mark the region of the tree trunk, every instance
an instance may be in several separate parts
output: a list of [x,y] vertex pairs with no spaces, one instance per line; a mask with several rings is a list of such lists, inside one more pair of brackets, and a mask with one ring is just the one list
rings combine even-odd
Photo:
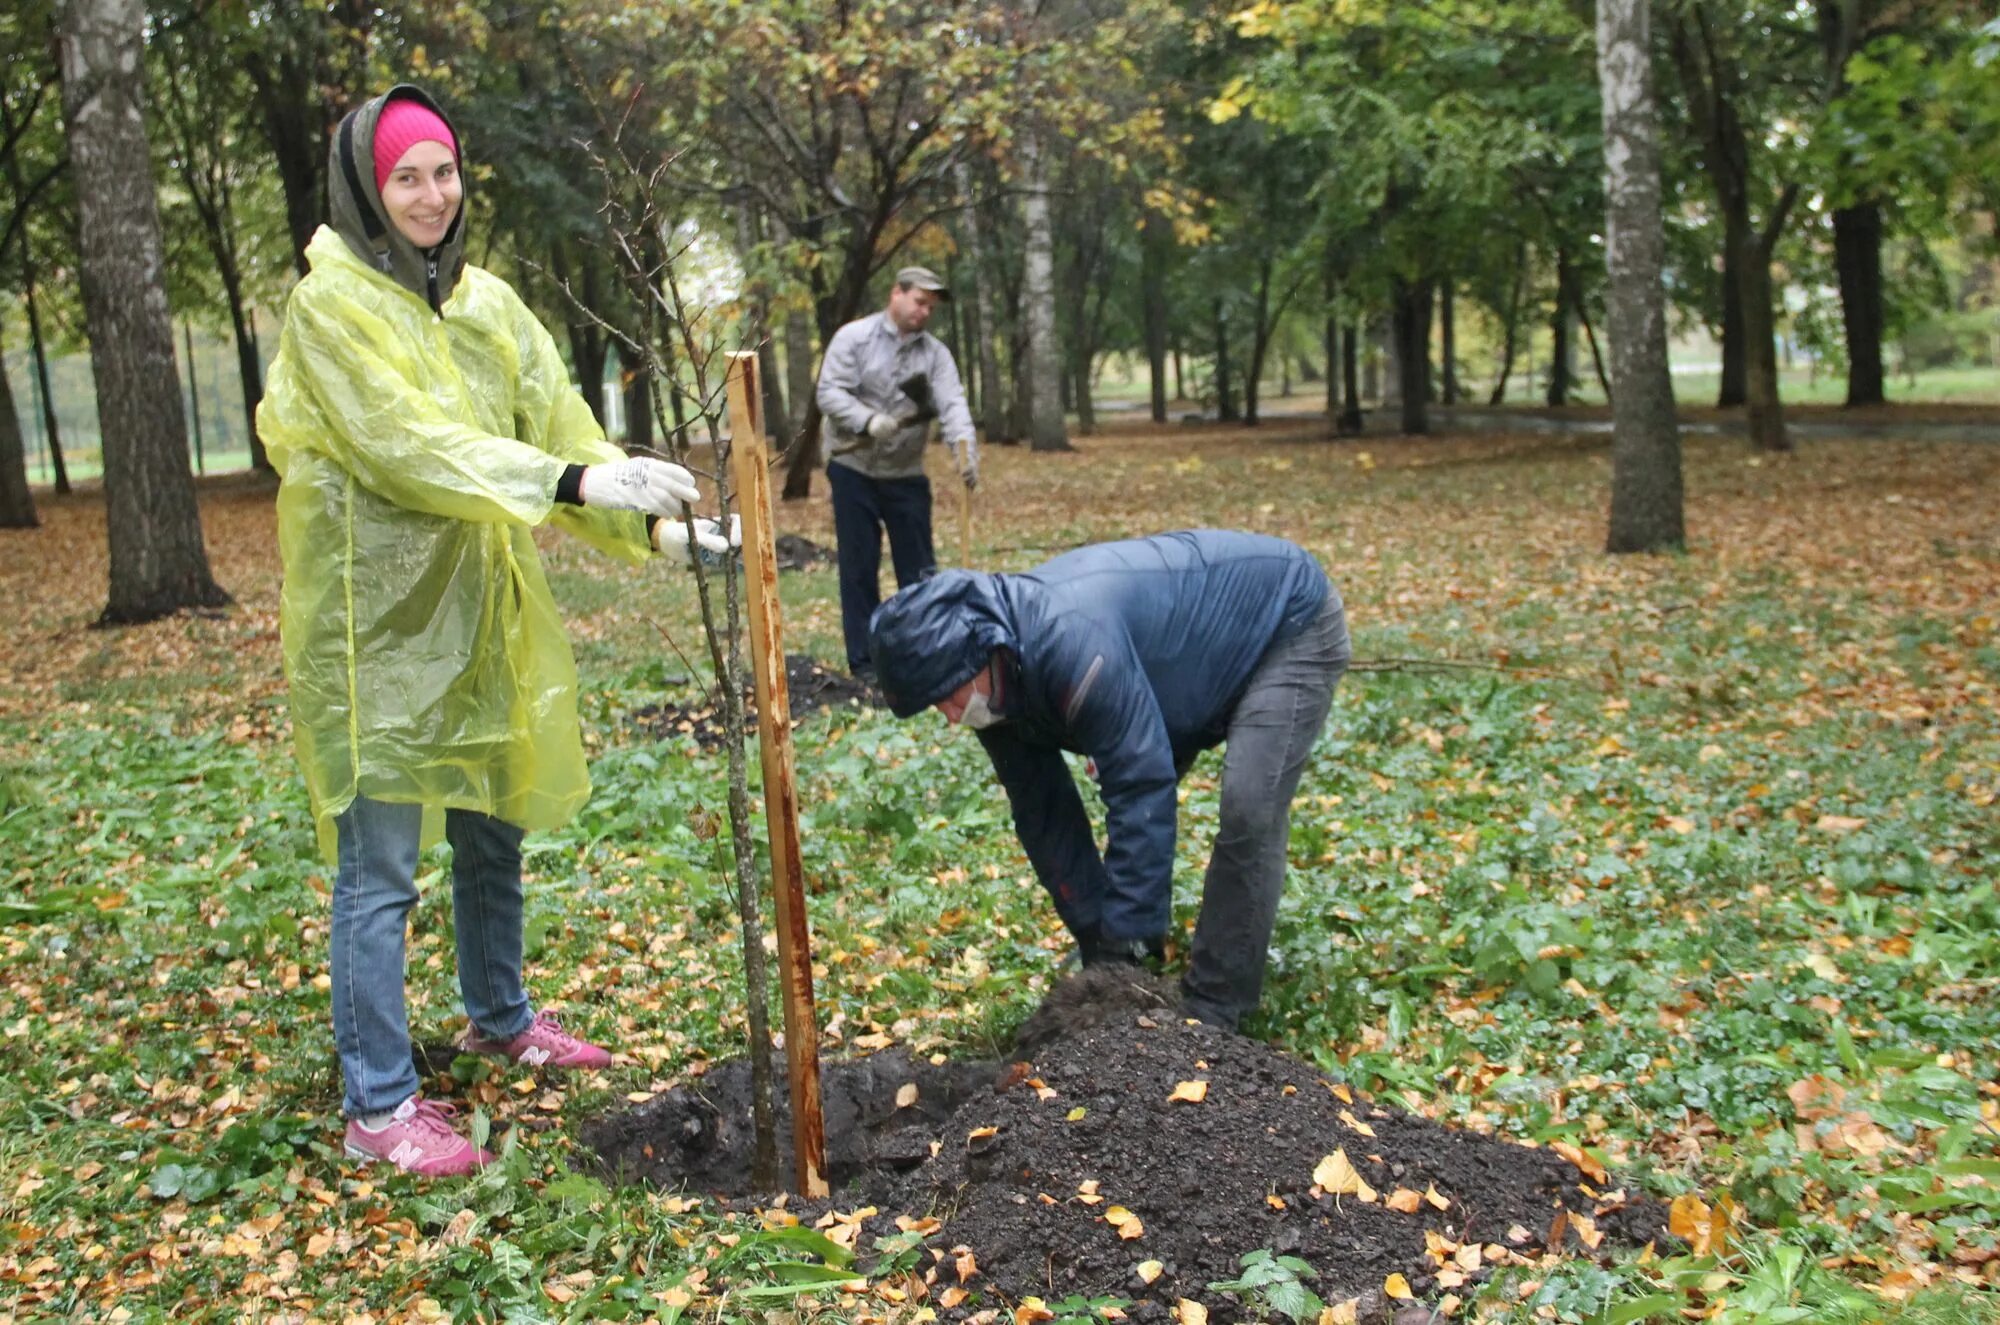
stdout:
[[35,286],[35,274],[29,254],[28,237],[23,235],[24,291],[39,406],[43,417],[44,431],[52,468],[54,490],[59,495],[68,495],[72,490],[62,450],[58,420],[51,391],[46,352],[39,314]]
[[1391,279],[1394,302],[1392,318],[1398,371],[1401,409],[1401,432],[1419,436],[1428,432],[1429,356],[1430,327],[1434,286],[1428,277],[1411,282],[1399,276]]
[[222,275],[237,355],[239,376],[248,437],[251,467],[252,471],[269,474],[274,472],[257,426],[257,410],[263,394],[262,371],[255,334],[242,296],[241,276],[232,257],[222,263]]
[[1462,395],[1456,371],[1455,314],[1452,280],[1447,276],[1441,283],[1439,291],[1439,305],[1441,350],[1440,355],[1442,403],[1448,406],[1458,404]]
[[1680,550],[1685,544],[1680,444],[1668,359],[1663,275],[1665,251],[1661,206],[1659,153],[1650,61],[1649,0],[1597,0],[1597,40],[1605,156],[1607,294],[1606,321],[1612,362],[1614,435],[1612,492],[1607,552]]
[[1527,264],[1525,244],[1517,248],[1513,285],[1505,318],[1501,361],[1495,384],[1489,398],[1489,406],[1504,405],[1506,390],[1516,355],[1519,314]]
[[1882,355],[1883,312],[1881,254],[1883,227],[1879,204],[1870,199],[1833,212],[1832,217],[1848,362],[1847,407],[1884,403],[1885,397]]
[[39,520],[28,479],[26,450],[12,391],[4,366],[4,361],[0,361],[0,528],[23,529],[39,527]]
[[1792,449],[1783,416],[1779,394],[1770,252],[1753,239],[1752,250],[1741,257],[1739,273],[1742,297],[1744,361],[1746,383],[1747,427],[1753,448],[1762,451],[1784,452]]
[[1741,269],[1743,252],[1750,241],[1750,222],[1746,203],[1736,209],[1724,203],[1724,243],[1722,285],[1722,333],[1720,351],[1720,378],[1716,406],[1726,408],[1744,405],[1747,399],[1747,369]]
[[1270,282],[1272,277],[1273,259],[1267,254],[1260,264],[1253,318],[1251,356],[1244,382],[1245,420],[1251,427],[1259,424],[1259,400],[1262,374],[1270,340]]
[[1577,301],[1577,273],[1567,250],[1559,248],[1557,254],[1557,284],[1551,321],[1552,347],[1550,372],[1545,401],[1551,408],[1568,406],[1575,379],[1573,367],[1573,310]]
[[[1380,397],[1383,407],[1400,407],[1403,381],[1400,363],[1401,351],[1395,311],[1399,296],[1392,292],[1392,310],[1389,319],[1378,321],[1375,331],[1379,349],[1380,366]],[[1400,285],[1392,285],[1392,291],[1402,289]]]
[[1156,423],[1166,423],[1168,415],[1168,403],[1166,370],[1168,319],[1166,288],[1167,249],[1171,241],[1171,231],[1164,219],[1149,209],[1141,221],[1141,289],[1143,334],[1150,374],[1152,420]]
[[621,443],[627,451],[642,452],[654,450],[655,438],[651,378],[643,358],[620,343],[619,356],[624,399],[625,429]]
[[1215,361],[1214,377],[1217,402],[1218,418],[1223,421],[1237,421],[1238,413],[1232,390],[1229,363],[1229,346],[1226,309],[1222,298],[1216,297],[1213,301],[1213,322]]
[[[1039,143],[1031,132],[1022,138],[1026,183],[1023,211],[1025,242],[1022,314],[1027,336],[1032,382],[1028,434],[1033,451],[1071,451],[1065,418],[1060,405],[1061,351],[1058,341],[1053,269],[1054,261],[1046,172]],[[1081,299],[1081,290],[1071,293]]]
[[1341,377],[1343,382],[1344,398],[1342,411],[1336,423],[1336,431],[1343,434],[1357,434],[1362,431],[1364,424],[1358,378],[1360,352],[1361,326],[1359,319],[1352,319],[1348,324],[1342,339]]
[[[1368,400],[1386,404],[1383,399],[1382,380],[1383,337],[1378,319],[1371,319],[1366,326],[1365,348],[1358,348],[1362,358],[1362,396]],[[1356,328],[1360,329],[1361,324],[1357,322]]]
[[1613,399],[1612,384],[1601,349],[1585,304],[1580,301],[1576,308],[1576,313],[1592,357],[1596,377],[1608,403]]
[[1185,401],[1187,397],[1185,386],[1184,366],[1181,346],[1178,331],[1170,328],[1169,339],[1173,373],[1174,389],[1174,402]]
[[808,312],[803,306],[795,305],[788,310],[785,317],[784,333],[786,369],[791,408],[787,446],[796,445],[806,440],[803,430],[809,402],[815,394],[814,343],[812,323]]
[[231,600],[210,575],[188,456],[187,431],[176,378],[159,218],[143,115],[143,5],[140,0],[69,0],[58,31],[64,107],[77,208],[79,268],[100,421],[110,558],[109,597],[100,624],[145,622],[190,607],[220,607]]
[[1338,366],[1341,360],[1341,337],[1338,319],[1330,302],[1323,323],[1323,351],[1328,368],[1325,379],[1325,412],[1329,418],[1338,417],[1341,407],[1341,384]]

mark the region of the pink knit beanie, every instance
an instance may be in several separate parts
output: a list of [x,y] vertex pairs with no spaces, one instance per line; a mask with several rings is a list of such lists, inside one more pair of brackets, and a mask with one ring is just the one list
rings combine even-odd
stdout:
[[451,149],[456,156],[458,148],[453,133],[442,117],[420,102],[404,97],[389,101],[378,117],[373,140],[374,174],[378,192],[404,154],[419,141],[437,141]]

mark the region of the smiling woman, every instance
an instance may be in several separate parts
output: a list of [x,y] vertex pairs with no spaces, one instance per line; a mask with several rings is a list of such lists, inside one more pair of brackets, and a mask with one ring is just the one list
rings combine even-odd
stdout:
[[[415,143],[396,161],[379,186],[385,211],[396,228],[417,247],[430,249],[442,242],[457,214],[462,194],[455,153],[444,142],[428,139]],[[378,139],[378,159],[382,150]]]

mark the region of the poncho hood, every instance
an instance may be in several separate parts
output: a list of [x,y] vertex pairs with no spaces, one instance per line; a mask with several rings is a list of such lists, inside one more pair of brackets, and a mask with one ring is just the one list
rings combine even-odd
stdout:
[[[433,250],[420,249],[391,224],[374,178],[374,143],[376,126],[385,107],[393,100],[411,99],[436,113],[450,126],[455,140],[463,141],[458,129],[435,101],[414,85],[399,84],[346,115],[335,133],[330,152],[329,181],[331,225],[349,247],[367,266],[383,273],[440,311],[454,290],[464,269],[466,200],[464,196],[444,240]],[[465,185],[462,151],[455,146],[462,189]]]

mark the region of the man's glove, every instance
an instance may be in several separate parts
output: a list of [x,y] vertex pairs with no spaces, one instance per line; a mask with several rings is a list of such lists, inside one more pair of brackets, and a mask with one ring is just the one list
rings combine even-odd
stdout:
[[578,497],[583,505],[618,510],[634,510],[661,516],[676,513],[682,503],[698,502],[700,494],[692,475],[681,466],[649,457],[635,457],[584,467],[578,486]]
[[[741,539],[740,516],[731,515],[727,539],[716,521],[697,517],[693,522],[694,542],[703,558],[712,564],[740,547]],[[684,566],[692,565],[694,554],[689,547],[688,526],[685,522],[662,519],[654,525],[653,536],[656,549]]]
[[896,419],[885,413],[876,413],[871,416],[865,427],[866,433],[875,440],[885,440],[893,436],[902,426]]

